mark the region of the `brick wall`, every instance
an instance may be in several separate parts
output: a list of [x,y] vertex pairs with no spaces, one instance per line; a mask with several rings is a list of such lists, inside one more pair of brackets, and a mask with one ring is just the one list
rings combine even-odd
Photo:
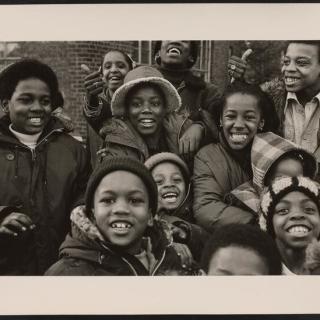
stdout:
[[[49,41],[51,42],[20,42],[17,48],[9,53],[8,58],[17,57],[31,57],[36,58],[46,63],[52,67],[57,74],[60,86],[65,98],[65,108],[74,121],[77,131],[81,134],[83,138],[86,138],[86,123],[82,113],[82,108],[84,91],[83,84],[84,73],[79,66],[82,64],[86,64],[93,70],[98,68],[102,57],[106,51],[112,48],[119,48],[130,54],[134,60],[138,61],[138,41],[86,41],[64,42]],[[250,58],[250,62],[253,66],[257,74],[257,81],[260,82],[279,74],[280,53],[283,48],[283,42],[279,41],[251,41],[251,46],[254,52]],[[245,41],[212,41],[211,72],[211,80],[223,89],[229,80],[226,72],[228,57],[231,51],[240,56],[245,48]],[[149,46],[147,41],[143,41],[142,46],[144,49],[142,56],[142,62],[147,64],[148,58],[148,50]]]

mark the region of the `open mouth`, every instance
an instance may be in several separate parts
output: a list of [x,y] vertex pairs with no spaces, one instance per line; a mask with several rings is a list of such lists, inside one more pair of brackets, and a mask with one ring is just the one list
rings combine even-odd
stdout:
[[142,126],[147,128],[152,127],[154,126],[155,122],[155,120],[153,119],[141,119],[139,122]]
[[230,133],[230,138],[232,142],[237,143],[241,143],[245,142],[248,138],[248,135],[247,134],[233,133],[231,135]]
[[41,125],[43,120],[43,118],[41,117],[28,117],[28,119],[32,124],[37,125]]
[[288,84],[293,84],[299,81],[300,79],[296,77],[285,77],[285,83]]
[[181,55],[181,51],[177,48],[175,47],[170,48],[168,51],[167,51],[169,55],[174,56],[179,56]]
[[113,77],[109,77],[109,81],[117,82],[121,81],[121,77],[117,76],[111,76]]
[[166,192],[168,193],[164,193],[162,196],[163,199],[167,201],[165,202],[172,203],[173,203],[177,201],[178,197],[178,193],[176,192]]
[[117,233],[126,233],[132,228],[132,224],[126,221],[115,221],[110,224],[111,228]]
[[286,231],[290,234],[296,236],[302,236],[307,235],[310,231],[311,229],[308,227],[304,225],[297,225],[289,227]]

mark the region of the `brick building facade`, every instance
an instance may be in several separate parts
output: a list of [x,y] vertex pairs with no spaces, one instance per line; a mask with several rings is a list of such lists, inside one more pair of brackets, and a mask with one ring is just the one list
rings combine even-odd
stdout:
[[[17,59],[25,57],[36,58],[50,65],[58,75],[59,83],[65,99],[65,108],[73,120],[77,130],[85,139],[86,135],[86,123],[82,114],[83,94],[84,96],[83,80],[85,73],[81,70],[80,65],[85,63],[92,70],[98,68],[101,62],[101,58],[106,51],[112,48],[119,48],[131,55],[134,60],[144,64],[152,63],[152,50],[153,44],[149,41],[77,41],[71,42],[53,41],[47,42],[20,42],[11,44],[10,50],[2,49],[2,59],[0,59],[0,67],[5,65]],[[199,53],[201,57],[195,66],[195,72],[202,75],[205,79],[215,82],[222,90],[228,82],[228,77],[226,72],[228,57],[232,52],[240,56],[245,47],[245,41],[201,41],[201,49]],[[258,82],[277,75],[279,71],[280,54],[283,44],[281,41],[252,41],[251,45],[254,51],[251,59],[256,72]]]

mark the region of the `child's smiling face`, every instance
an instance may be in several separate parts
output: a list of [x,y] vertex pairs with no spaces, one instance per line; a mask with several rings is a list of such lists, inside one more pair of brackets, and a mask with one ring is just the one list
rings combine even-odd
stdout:
[[186,185],[182,173],[178,166],[170,162],[165,162],[157,165],[152,171],[152,175],[157,185],[158,189],[158,207],[159,209],[163,208],[169,210],[173,210],[177,208],[182,202],[186,196]]
[[102,179],[95,192],[94,197],[94,206],[93,211],[96,224],[101,233],[107,241],[109,241],[114,245],[124,248],[128,253],[135,254],[139,253],[141,246],[141,239],[148,225],[152,225],[152,215],[149,206],[148,192],[144,183],[137,175],[126,171],[119,170],[108,174]]
[[289,193],[280,200],[275,207],[272,221],[275,234],[275,239],[279,248],[305,249],[310,242],[315,238],[318,239],[320,232],[320,221],[319,210],[316,204],[308,196],[301,192],[295,191]]

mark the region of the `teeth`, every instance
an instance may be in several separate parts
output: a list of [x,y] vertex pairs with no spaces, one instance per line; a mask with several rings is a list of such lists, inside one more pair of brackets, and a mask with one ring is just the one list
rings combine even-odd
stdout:
[[175,48],[171,48],[170,50],[169,48],[169,54],[180,55],[181,53],[179,49]]
[[168,193],[167,193],[163,195],[163,198],[173,198],[171,197],[177,198],[177,194],[172,192]]
[[291,234],[301,234],[301,233],[303,234],[308,233],[309,230],[307,230],[309,229],[303,226],[295,226],[290,228],[289,228],[288,232]]
[[300,79],[290,77],[286,77],[285,79],[287,83],[294,83],[298,81]]
[[151,119],[144,119],[140,121],[143,123],[152,123],[155,121]]
[[230,136],[233,141],[236,142],[244,142],[248,137],[248,135],[244,134],[231,134]]
[[39,124],[41,122],[41,118],[30,118],[30,122],[37,124]]
[[140,120],[140,123],[145,127],[152,127],[155,121],[151,119],[142,119],[144,120]]
[[110,80],[117,81],[119,81],[121,79],[117,77],[111,77]]
[[116,223],[112,223],[111,227],[113,228],[122,229],[127,229],[131,228],[131,225],[127,223],[117,222]]

